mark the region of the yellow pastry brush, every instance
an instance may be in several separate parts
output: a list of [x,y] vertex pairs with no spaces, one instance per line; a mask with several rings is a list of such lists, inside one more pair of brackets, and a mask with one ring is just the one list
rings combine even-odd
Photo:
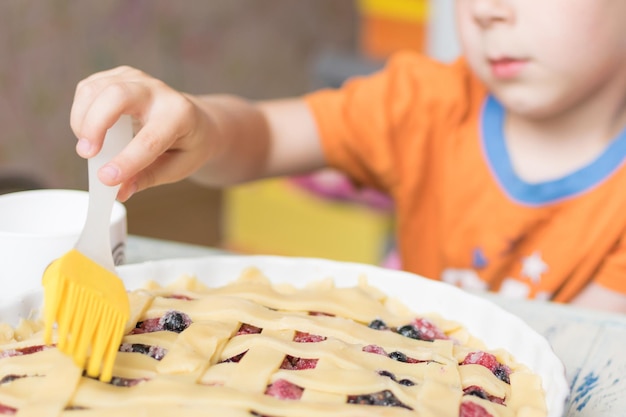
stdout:
[[97,177],[98,169],[113,158],[132,139],[132,124],[129,116],[123,116],[107,132],[102,149],[98,154],[88,160],[89,194],[88,210],[84,227],[73,249],[49,265],[43,275],[44,299],[45,343],[52,344],[53,324],[57,323],[57,348],[72,357],[77,366],[86,369],[88,375],[106,382],[111,381],[113,365],[130,312],[128,296],[123,283],[116,273],[110,245],[110,217],[119,186],[105,186]]

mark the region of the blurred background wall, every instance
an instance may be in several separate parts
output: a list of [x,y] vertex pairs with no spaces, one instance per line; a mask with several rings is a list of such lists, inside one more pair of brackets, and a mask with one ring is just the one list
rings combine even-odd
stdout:
[[[0,6],[0,193],[32,188],[60,188],[87,189],[86,162],[74,154],[75,139],[69,127],[69,113],[76,84],[89,74],[121,65],[136,66],[180,90],[199,93],[235,93],[255,100],[302,94],[314,88],[340,85],[346,77],[379,69],[388,55],[402,48],[427,53],[440,60],[451,60],[458,54],[453,27],[452,0],[212,0],[208,1],[138,0],[2,0]],[[205,245],[222,246],[243,251],[322,257],[376,263],[387,254],[393,233],[392,210],[368,207],[358,189],[337,201],[305,192],[287,181],[269,181],[222,191],[202,188],[188,181],[143,191],[127,201],[129,233]]]
[[[322,50],[352,51],[355,47],[358,21],[354,2],[349,0],[222,0],[200,1],[144,0],[105,0],[93,1],[69,0],[3,0],[0,4],[0,155],[0,183],[5,189],[35,187],[86,188],[86,163],[74,153],[75,139],[69,127],[69,112],[76,83],[93,72],[124,64],[138,67],[179,89],[197,92],[230,92],[256,99],[303,93],[310,88],[313,61]],[[186,182],[140,193],[128,202],[130,232],[212,245],[218,241],[221,192],[213,190],[197,190],[195,185]],[[199,220],[195,222],[188,221],[190,214]]]

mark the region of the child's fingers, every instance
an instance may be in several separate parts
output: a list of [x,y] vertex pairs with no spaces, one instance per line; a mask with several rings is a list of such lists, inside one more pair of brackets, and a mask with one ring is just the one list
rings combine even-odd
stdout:
[[[120,198],[126,199],[134,193],[157,185],[176,182],[186,178],[206,163],[212,153],[211,149],[213,145],[212,135],[208,134],[192,136],[186,135],[184,131],[179,129],[174,124],[162,125],[157,125],[162,129],[166,127],[171,130],[163,130],[150,133],[153,125],[149,124],[142,128],[125,151],[130,151],[124,155],[120,154],[119,159],[125,158],[133,152],[145,157],[149,153],[158,156],[153,160],[145,160],[146,166],[139,169],[134,175],[129,173],[140,167],[139,165],[131,166],[121,162],[120,167],[121,172],[129,176],[124,178],[120,192]],[[118,157],[111,163],[118,164]],[[153,138],[152,144],[145,138]]]
[[90,144],[92,148],[92,152],[81,156],[88,157],[93,156],[100,148],[107,129],[111,127],[122,114],[127,114],[142,117],[143,114],[150,105],[150,99],[151,95],[148,89],[141,84],[133,83],[113,83],[106,86],[99,94],[97,99],[90,104],[75,132],[79,139],[87,140]]
[[118,67],[111,70],[101,72],[91,75],[78,83],[75,92],[70,114],[70,124],[77,137],[81,137],[82,123],[91,105],[99,96],[106,87],[112,83],[121,81],[120,76],[132,70],[128,67]]
[[183,161],[187,158],[183,152],[177,151],[170,151],[161,155],[151,164],[134,176],[128,179],[122,184],[118,193],[118,200],[123,202],[127,200],[136,193],[157,185],[175,182],[188,176],[189,167],[195,163],[192,161]]
[[117,200],[122,202],[126,201],[139,190],[138,189],[137,183],[135,178],[131,178],[126,183],[122,183],[117,195]]
[[81,140],[77,150],[80,155],[87,158],[98,152],[107,129],[124,113],[142,119],[144,114],[148,111],[153,94],[151,89],[160,88],[160,84],[144,73],[129,67],[119,67],[112,70],[96,74],[80,82],[76,91],[70,115],[70,124],[77,138]]
[[192,148],[191,137],[201,138],[201,135],[193,135],[191,129],[196,129],[197,109],[187,97],[171,88],[164,83],[130,67],[120,67],[92,75],[78,84],[72,109],[70,123],[78,139],[77,152],[84,157],[91,157],[99,152],[107,130],[123,114],[131,115],[141,127],[135,136],[121,152],[99,170],[98,176],[102,182],[109,185],[121,184],[118,198],[125,200],[134,192],[158,184],[180,180],[191,173],[205,153],[195,147],[202,148],[205,142],[195,140],[194,152],[186,152],[183,147]]
[[154,117],[158,123],[153,121],[146,123],[125,148],[122,152],[101,168],[99,172],[99,177],[102,182],[109,185],[113,185],[125,182],[141,173],[139,177],[144,177],[149,174],[141,172],[153,163],[158,158],[174,145],[178,137],[178,133],[177,125],[168,121],[167,117]]

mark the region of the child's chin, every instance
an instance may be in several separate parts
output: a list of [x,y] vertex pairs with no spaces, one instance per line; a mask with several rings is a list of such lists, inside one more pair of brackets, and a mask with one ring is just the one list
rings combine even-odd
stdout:
[[562,112],[565,107],[565,100],[560,98],[555,94],[544,88],[534,88],[517,85],[509,85],[502,88],[495,88],[493,92],[496,97],[508,113],[512,113],[528,119],[546,119]]

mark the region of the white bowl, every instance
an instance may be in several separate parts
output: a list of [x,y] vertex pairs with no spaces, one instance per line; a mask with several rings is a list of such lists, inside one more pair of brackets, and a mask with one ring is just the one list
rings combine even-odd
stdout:
[[[0,294],[0,301],[14,299],[21,294],[40,287],[43,273],[51,261],[61,256],[74,246],[83,227],[86,217],[88,201],[88,192],[79,190],[53,189],[43,189],[18,192],[0,195],[0,279],[2,283]],[[127,233],[126,210],[123,204],[116,202],[113,207],[110,226],[112,251],[117,264],[123,263]]]

